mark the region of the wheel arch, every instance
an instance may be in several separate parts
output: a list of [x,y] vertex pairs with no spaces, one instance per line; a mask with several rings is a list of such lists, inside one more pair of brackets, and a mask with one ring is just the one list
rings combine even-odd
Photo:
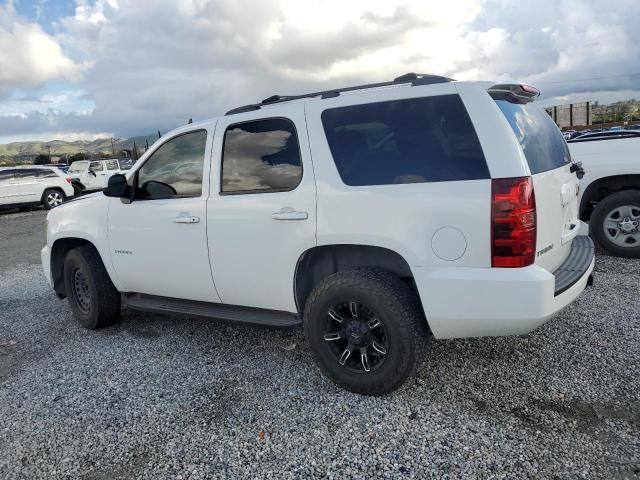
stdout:
[[45,196],[47,192],[52,190],[60,192],[66,199],[67,195],[64,191],[62,187],[53,185],[55,186],[48,186],[43,189],[40,199],[40,203],[44,202],[45,200]]
[[76,237],[66,237],[55,240],[51,248],[51,275],[53,283],[53,287],[55,292],[59,298],[65,298],[67,295],[64,284],[64,260],[67,253],[74,248],[82,246],[88,246],[94,249],[98,253],[104,265],[106,265],[99,251],[93,243],[87,239]]
[[608,196],[619,191],[636,189],[640,190],[640,174],[625,174],[602,177],[590,183],[583,194],[580,205],[580,219],[584,221],[589,221],[595,207],[594,205],[601,201]]
[[407,282],[414,291],[418,295],[410,266],[403,256],[393,250],[377,246],[350,244],[333,244],[314,247],[304,252],[299,258],[296,266],[293,285],[295,301],[298,312],[303,313],[307,298],[315,286],[327,277],[337,272],[358,267],[380,268],[391,272]]

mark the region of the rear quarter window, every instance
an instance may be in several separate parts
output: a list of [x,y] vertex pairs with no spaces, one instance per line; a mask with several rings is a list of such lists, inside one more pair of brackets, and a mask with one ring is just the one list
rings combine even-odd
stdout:
[[338,171],[344,183],[353,186],[419,183],[465,180],[488,179],[490,175],[478,138],[462,101],[457,94],[391,101],[327,109],[322,114],[322,122],[329,146]]
[[564,166],[572,160],[566,142],[556,124],[546,112],[533,103],[521,104],[512,103],[506,100],[497,99],[496,102],[509,124],[519,142],[528,163],[531,173],[535,174],[555,169]]

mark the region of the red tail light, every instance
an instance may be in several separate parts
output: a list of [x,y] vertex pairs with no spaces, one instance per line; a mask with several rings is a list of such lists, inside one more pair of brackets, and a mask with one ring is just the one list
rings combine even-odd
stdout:
[[67,183],[71,184],[72,182],[72,177],[66,177],[65,179]]
[[533,264],[535,258],[536,244],[536,208],[532,177],[520,177],[516,178],[492,179],[491,229],[492,237],[492,267],[507,268],[524,267]]

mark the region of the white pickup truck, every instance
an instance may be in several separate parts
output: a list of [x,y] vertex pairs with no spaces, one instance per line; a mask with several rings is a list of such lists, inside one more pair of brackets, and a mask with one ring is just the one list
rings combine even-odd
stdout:
[[581,163],[585,172],[581,181],[580,220],[590,223],[591,236],[606,250],[616,256],[640,258],[640,130],[619,130],[586,134],[568,141],[573,160]]
[[131,168],[133,162],[130,158],[120,159],[102,159],[86,161],[87,160],[76,161],[72,163],[67,173],[71,177],[76,197],[85,193],[98,191],[107,186],[108,179],[113,175],[117,173],[122,173]]

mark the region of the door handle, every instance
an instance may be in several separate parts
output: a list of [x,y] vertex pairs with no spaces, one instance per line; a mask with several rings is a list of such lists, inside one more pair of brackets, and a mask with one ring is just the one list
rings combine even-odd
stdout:
[[194,216],[180,215],[180,216],[173,218],[173,222],[176,223],[193,224],[198,223],[200,222],[200,218],[198,216]]
[[306,220],[308,217],[308,213],[304,211],[297,211],[291,207],[282,207],[280,211],[272,213],[272,218],[275,220]]

